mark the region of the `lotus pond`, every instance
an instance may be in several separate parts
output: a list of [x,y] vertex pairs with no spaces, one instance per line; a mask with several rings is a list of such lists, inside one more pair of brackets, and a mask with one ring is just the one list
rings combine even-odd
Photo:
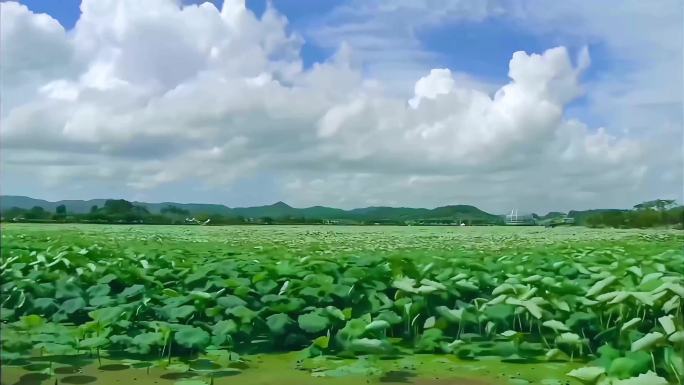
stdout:
[[577,228],[264,226],[210,227],[4,224],[2,228],[1,293],[2,384],[285,384],[362,384],[503,385],[542,384],[660,385],[681,383],[684,373],[684,304],[684,232],[664,230],[610,230]]

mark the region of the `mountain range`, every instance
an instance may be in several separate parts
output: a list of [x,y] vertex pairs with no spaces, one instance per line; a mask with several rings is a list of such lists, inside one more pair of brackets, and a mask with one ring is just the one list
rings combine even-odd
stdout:
[[[133,201],[134,205],[146,207],[150,213],[160,213],[162,209],[171,206],[186,210],[193,215],[203,214],[235,217],[256,218],[268,217],[277,218],[289,217],[298,218],[342,220],[422,220],[458,219],[465,221],[492,222],[500,221],[501,216],[489,213],[469,205],[451,205],[439,207],[433,209],[419,208],[375,206],[348,210],[322,206],[315,206],[304,208],[295,208],[283,202],[278,202],[271,205],[232,208],[225,205],[169,202],[153,203]],[[14,207],[25,209],[39,206],[48,211],[54,212],[58,206],[65,205],[67,212],[77,214],[84,214],[89,212],[93,206],[103,207],[106,199],[48,201],[24,196],[5,195],[0,198],[0,211],[4,211]]]
[[[283,202],[278,202],[271,205],[248,207],[230,207],[218,204],[184,203],[171,202],[151,203],[133,201],[134,205],[145,207],[150,213],[159,214],[162,209],[172,206],[188,211],[192,215],[220,215],[228,217],[261,218],[265,217],[278,218],[296,218],[361,221],[427,221],[456,220],[468,222],[489,223],[497,223],[502,221],[502,215],[491,214],[471,205],[450,205],[438,207],[433,209],[420,208],[375,206],[348,210],[322,206],[315,206],[304,208],[295,208]],[[14,207],[25,209],[39,206],[48,211],[54,212],[58,206],[64,205],[68,213],[79,214],[89,213],[93,206],[103,207],[107,199],[46,201],[25,196],[4,195],[0,197],[0,211],[5,211]],[[568,216],[579,219],[598,212],[611,210],[599,209],[601,210],[569,211]],[[551,212],[543,216],[535,216],[539,219],[549,219],[566,215],[559,212]]]

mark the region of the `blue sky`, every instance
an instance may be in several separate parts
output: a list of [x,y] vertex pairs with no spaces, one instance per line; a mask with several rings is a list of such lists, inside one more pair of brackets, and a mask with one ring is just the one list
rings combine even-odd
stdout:
[[[507,79],[508,62],[512,52],[520,50],[531,52],[540,52],[550,47],[564,45],[574,52],[591,43],[585,40],[554,35],[536,34],[522,29],[514,22],[496,18],[491,20],[440,25],[422,28],[416,32],[421,45],[426,50],[437,54],[436,59],[431,64],[470,73],[503,84]],[[271,2],[279,12],[286,16],[290,24],[290,29],[304,35],[305,43],[302,49],[302,57],[306,66],[326,60],[334,51],[318,45],[311,39],[307,39],[311,26],[318,24],[320,19],[345,2],[340,0],[320,1],[276,0]],[[60,22],[65,29],[72,29],[80,15],[80,0],[45,1],[41,0],[19,0],[34,12],[48,14]],[[602,50],[600,44],[591,44],[593,66],[585,76],[589,78],[610,67],[610,60]],[[268,0],[247,0],[245,5],[257,15],[261,15],[265,10]],[[198,0],[183,0],[183,4],[195,4],[203,2]],[[221,8],[222,0],[208,1]]]
[[[506,211],[512,206],[537,211],[590,207],[631,207],[634,201],[681,196],[682,86],[682,57],[684,12],[678,0],[664,0],[656,6],[636,0],[625,0],[619,8],[608,1],[588,2],[418,0],[408,1],[374,0],[271,0],[276,12],[288,20],[261,18],[269,4],[266,0],[246,0],[246,10],[238,0],[216,0],[208,13],[183,13],[174,0],[150,0],[147,10],[134,0],[90,0],[89,24],[81,30],[71,30],[81,16],[79,0],[19,0],[28,10],[3,1],[3,50],[5,78],[3,108],[4,192],[50,199],[103,197],[103,193],[131,199],[215,202],[238,206],[284,201],[301,206],[324,204],[337,206],[474,204],[493,211]],[[565,193],[550,198],[534,186],[541,181]],[[67,29],[66,33],[53,27],[36,14],[45,13]],[[526,52],[512,61],[514,51]],[[200,1],[182,0],[184,6]]]
[[[572,52],[577,52],[585,46],[590,48],[592,56],[592,66],[584,73],[584,79],[590,81],[606,71],[619,71],[620,69],[601,43],[566,35],[540,34],[520,28],[518,23],[502,18],[495,18],[486,20],[423,27],[415,32],[422,49],[435,54],[428,64],[432,67],[446,67],[456,71],[466,72],[492,84],[504,84],[508,79],[508,61],[513,51],[540,52],[554,46],[565,46]],[[333,54],[334,50],[316,43],[315,39],[311,38],[311,29],[320,24],[320,20],[345,2],[341,0],[317,1],[289,0],[276,0],[271,2],[279,12],[286,16],[290,24],[290,29],[303,35],[305,42],[301,49],[301,55],[305,67],[309,67],[315,63],[323,62]],[[34,12],[47,13],[60,22],[65,29],[72,29],[80,15],[80,0],[47,1],[41,0],[19,0]],[[592,112],[583,96],[568,104],[568,116],[582,119],[594,125],[601,125],[607,122]],[[247,0],[245,5],[257,15],[262,15],[269,0]],[[202,0],[183,0],[183,4],[199,4]],[[222,6],[224,0],[212,0],[218,9]]]

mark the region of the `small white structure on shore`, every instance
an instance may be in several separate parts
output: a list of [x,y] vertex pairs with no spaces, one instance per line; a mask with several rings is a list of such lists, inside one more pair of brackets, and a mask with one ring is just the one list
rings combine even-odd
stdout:
[[532,214],[519,214],[518,209],[512,209],[510,214],[505,216],[505,225],[536,225],[536,220]]

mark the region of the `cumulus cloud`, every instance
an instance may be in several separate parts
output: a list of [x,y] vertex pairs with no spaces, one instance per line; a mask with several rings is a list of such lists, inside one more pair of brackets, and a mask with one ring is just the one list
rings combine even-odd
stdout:
[[580,78],[590,62],[588,51],[582,51],[575,66],[564,46],[538,53],[514,52],[509,64],[509,82],[493,92],[468,83],[449,69],[434,69],[413,80],[414,95],[408,99],[397,97],[383,81],[370,78],[352,63],[353,50],[343,44],[329,60],[304,69],[300,53],[303,39],[288,28],[287,19],[270,6],[258,18],[239,0],[226,1],[220,10],[210,3],[182,6],[171,0],[83,0],[82,15],[73,30],[67,32],[50,16],[35,14],[18,3],[2,2],[1,52],[4,83],[1,122],[3,181],[12,183],[28,174],[53,187],[69,183],[101,185],[113,182],[139,192],[187,180],[198,181],[218,192],[250,175],[269,175],[280,184],[282,197],[297,205],[334,204],[347,207],[375,204],[431,206],[450,203],[473,203],[497,212],[514,205],[531,210],[612,204],[609,195],[620,193],[621,205],[646,197],[641,182],[649,176],[649,148],[646,142],[612,134],[564,117],[565,107],[584,92]]

